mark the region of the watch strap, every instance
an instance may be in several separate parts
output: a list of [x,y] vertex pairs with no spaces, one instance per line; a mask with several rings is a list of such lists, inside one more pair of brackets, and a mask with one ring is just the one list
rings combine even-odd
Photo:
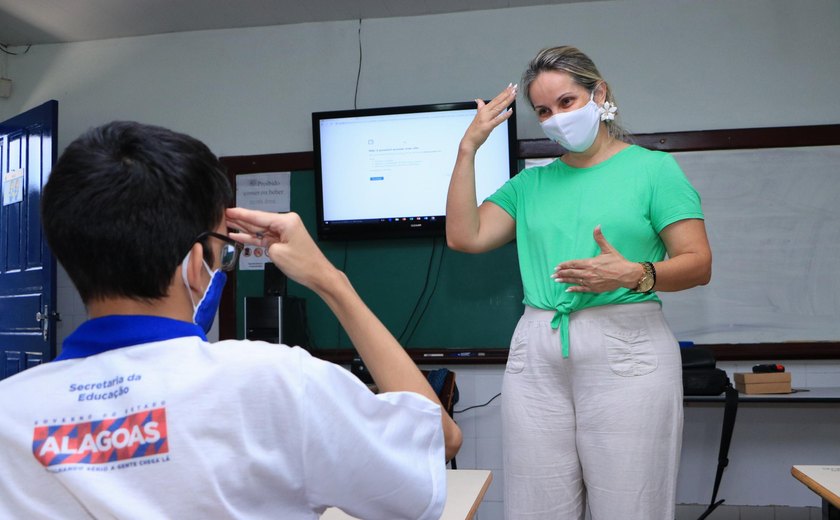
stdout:
[[638,292],[650,293],[653,289],[656,283],[656,271],[652,262],[639,262],[642,266],[644,271],[642,277],[639,281],[635,290]]
[[653,284],[652,286],[653,288],[656,284],[656,270],[654,264],[651,262],[643,262],[644,265],[648,268],[649,268],[651,276],[653,280]]

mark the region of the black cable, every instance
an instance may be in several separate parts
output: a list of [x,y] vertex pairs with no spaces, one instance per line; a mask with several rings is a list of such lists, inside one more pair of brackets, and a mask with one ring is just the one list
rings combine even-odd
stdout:
[[432,248],[427,268],[426,276],[423,287],[413,309],[408,318],[401,333],[399,334],[398,339],[399,342],[404,345],[405,336],[413,320],[419,309],[424,296],[428,288],[430,279],[436,247],[436,241],[433,240],[432,244]]
[[[435,293],[442,267],[443,257],[447,247],[443,247],[441,250],[440,256],[437,263],[437,267],[433,284],[430,292],[420,313],[413,326],[411,331],[405,340],[406,344],[412,339],[417,328],[421,322],[426,312]],[[438,238],[435,238],[433,244],[436,244]]]
[[500,396],[502,392],[498,393],[485,403],[480,405],[476,405],[468,407],[462,410],[453,410],[453,414],[462,413],[472,409],[477,408],[484,407],[488,405],[494,400]]
[[360,17],[359,22],[358,34],[359,52],[359,59],[357,75],[354,97],[354,109],[358,108],[357,107],[357,102],[359,86],[360,77],[362,65],[362,45],[361,36],[362,20]]
[[404,345],[410,337],[406,337],[409,328],[414,320],[423,301],[431,279],[431,273],[434,262],[434,258],[436,249],[436,241],[433,240],[431,254],[428,262],[426,275],[422,289],[415,303],[415,305],[406,322],[402,331],[399,336],[399,342]]
[[[343,258],[341,264],[340,270],[347,275],[346,271],[348,260],[348,241],[345,240],[344,243],[343,254]],[[336,347],[341,348],[342,327],[340,322],[337,318],[337,343]]]
[[27,45],[26,49],[22,52],[20,53],[12,52],[8,50],[8,45],[4,43],[0,43],[0,51],[9,55],[19,55],[28,53],[32,45],[31,44]]
[[301,317],[305,346],[305,350],[317,350],[318,348],[316,343],[315,343],[309,323],[306,311],[306,300],[302,297],[300,300],[295,302],[294,304],[298,309],[298,313]]

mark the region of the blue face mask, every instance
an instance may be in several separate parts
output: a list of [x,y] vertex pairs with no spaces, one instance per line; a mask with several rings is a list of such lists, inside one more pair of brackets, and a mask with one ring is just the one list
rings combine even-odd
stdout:
[[194,308],[193,320],[195,324],[202,328],[205,334],[209,332],[213,324],[220,302],[224,286],[227,278],[226,273],[220,270],[211,271],[206,262],[202,262],[205,268],[211,277],[211,281],[198,304],[195,303],[189,285],[187,278],[187,266],[192,252],[188,252],[182,264],[182,278],[187,289]]

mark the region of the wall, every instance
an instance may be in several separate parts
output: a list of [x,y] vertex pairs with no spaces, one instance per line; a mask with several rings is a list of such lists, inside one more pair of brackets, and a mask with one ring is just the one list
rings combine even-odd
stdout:
[[[572,42],[591,55],[613,87],[626,125],[639,133],[723,128],[828,124],[840,122],[840,104],[832,103],[840,72],[840,1],[814,0],[793,3],[782,0],[644,1],[626,0],[511,9],[406,18],[364,20],[361,24],[362,65],[357,106],[410,104],[492,97],[509,82],[517,82],[527,60],[542,46]],[[311,150],[310,111],[352,108],[359,56],[358,21],[287,26],[185,33],[81,43],[34,46],[26,55],[8,57],[7,75],[14,80],[13,96],[0,102],[0,116],[4,119],[51,98],[59,100],[59,148],[88,127],[114,119],[132,119],[170,127],[205,140],[219,156]],[[815,498],[787,474],[788,463],[815,463],[839,459],[836,441],[829,441],[819,428],[828,428],[825,409],[755,410],[758,419],[740,422],[732,451],[740,451],[722,488],[728,504],[815,505]],[[461,464],[499,468],[498,417],[491,406],[460,419],[468,436]],[[717,427],[714,410],[688,408],[684,461],[715,460]],[[500,389],[501,367],[459,368],[463,406],[485,401]],[[708,499],[707,476],[688,476],[684,464],[678,500],[697,504]],[[84,315],[65,279],[60,282],[60,304],[67,320],[60,329],[64,333]],[[496,472],[496,483],[482,510],[482,518],[499,518],[501,472]],[[529,111],[519,110],[519,139],[543,137]],[[805,363],[804,372],[828,374],[822,379],[836,381],[839,363]],[[770,467],[752,463],[780,450],[798,457]],[[750,425],[764,422],[776,432],[771,436]],[[753,467],[762,470],[757,482],[748,481]],[[810,424],[817,424],[818,435],[812,439]]]
[[[543,46],[572,42],[591,55],[616,92],[621,115],[632,131],[642,132],[837,123],[840,105],[830,102],[840,71],[840,4],[834,0],[809,0],[800,4],[781,0],[645,1],[624,0],[363,21],[360,28],[363,57],[358,96],[358,107],[464,100],[492,96],[511,81],[517,82],[527,61]],[[245,29],[209,31],[33,47],[26,55],[8,57],[7,73],[14,82],[12,97],[0,102],[0,116],[5,118],[52,98],[60,100],[60,147],[89,126],[117,118],[130,118],[176,128],[205,140],[219,155],[252,154],[311,150],[310,111],[352,108],[358,61],[358,21]],[[533,117],[524,109],[518,114],[520,139],[542,137]]]

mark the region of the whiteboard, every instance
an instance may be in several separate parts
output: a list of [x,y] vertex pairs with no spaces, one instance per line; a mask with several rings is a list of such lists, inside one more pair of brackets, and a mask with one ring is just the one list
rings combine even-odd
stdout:
[[679,340],[705,344],[734,343],[773,343],[793,341],[840,341],[840,146],[684,152],[673,154],[701,196],[713,258],[713,274],[709,285],[675,293],[659,293],[667,319]]

